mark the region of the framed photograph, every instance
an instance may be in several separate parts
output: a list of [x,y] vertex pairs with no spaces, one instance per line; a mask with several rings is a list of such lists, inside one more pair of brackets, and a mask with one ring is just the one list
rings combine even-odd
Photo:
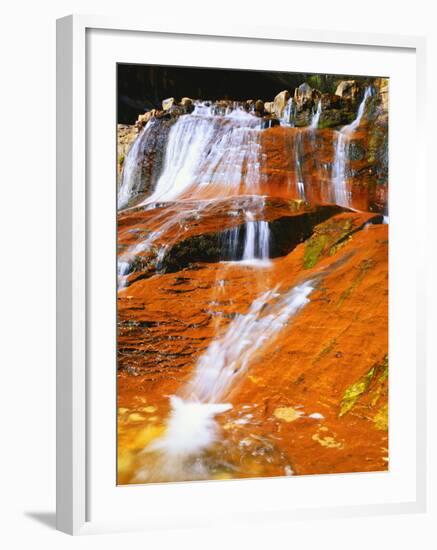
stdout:
[[264,519],[285,519],[424,511],[426,475],[425,461],[424,252],[418,236],[426,223],[415,208],[424,195],[423,120],[424,40],[416,37],[344,34],[285,29],[174,28],[97,17],[71,16],[58,21],[57,67],[58,299],[57,380],[57,528],[71,534],[114,530],[164,528]]

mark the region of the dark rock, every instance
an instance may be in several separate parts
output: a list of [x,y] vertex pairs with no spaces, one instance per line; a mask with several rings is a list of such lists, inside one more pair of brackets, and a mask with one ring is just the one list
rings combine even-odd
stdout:
[[280,124],[280,121],[274,116],[272,115],[267,115],[262,118],[262,129],[266,129],[281,125]]
[[264,103],[262,100],[258,99],[258,101],[257,99],[254,106],[256,112],[262,114],[260,115],[264,114]]
[[[234,260],[242,257],[246,234],[246,225],[241,223],[238,227],[238,238],[232,249],[226,246],[232,229],[219,232],[197,235],[189,238],[178,243],[169,250],[160,263],[159,270],[162,273],[176,272],[198,262],[213,262]],[[311,235],[314,227],[329,218],[345,210],[337,205],[323,205],[315,208],[314,210],[297,215],[281,217],[269,222],[269,227],[271,236],[270,245],[270,254],[272,258],[282,256],[287,254]]]
[[349,145],[349,149],[348,154],[349,159],[353,161],[360,160],[364,159],[366,155],[366,150],[363,145],[357,140],[352,140]]

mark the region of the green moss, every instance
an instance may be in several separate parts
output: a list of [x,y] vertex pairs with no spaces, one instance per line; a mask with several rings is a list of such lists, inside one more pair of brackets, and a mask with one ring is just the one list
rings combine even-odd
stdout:
[[342,246],[344,240],[353,229],[353,221],[349,218],[333,218],[317,226],[313,234],[306,243],[304,254],[303,265],[304,269],[308,269],[314,267],[317,263],[322,255],[326,254],[333,255]]
[[370,385],[374,374],[375,369],[373,367],[366,375],[357,382],[348,387],[345,392],[342,399],[340,407],[340,411],[339,415],[340,417],[348,413],[355,405],[358,400],[366,391]]
[[324,250],[328,242],[328,237],[325,235],[319,235],[315,234],[309,239],[305,248],[303,265],[304,269],[308,269],[314,267],[317,263],[320,256]]
[[375,424],[376,429],[381,430],[387,430],[388,428],[388,406],[389,405],[385,404],[379,410],[374,417],[373,420]]
[[[379,399],[381,392],[381,385],[384,383],[388,376],[388,356],[385,356],[381,362],[376,364],[362,377],[356,382],[351,385],[345,390],[340,406],[339,417],[343,416],[352,410],[358,401],[369,389],[370,386],[374,381],[377,385],[376,393]],[[375,398],[372,401],[372,405],[374,405]]]
[[349,238],[343,240],[332,246],[329,250],[329,254],[330,256],[334,255],[349,242],[352,240],[352,236],[347,237]]
[[322,75],[318,74],[314,74],[307,77],[306,81],[311,87],[316,89],[319,90],[323,88],[324,84],[322,77]]
[[119,166],[123,166],[125,160],[125,156],[124,154],[120,154],[118,160]]

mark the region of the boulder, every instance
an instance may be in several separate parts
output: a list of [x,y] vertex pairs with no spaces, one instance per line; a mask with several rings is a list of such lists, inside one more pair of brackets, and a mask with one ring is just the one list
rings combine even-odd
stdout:
[[342,103],[341,97],[335,94],[325,93],[321,95],[322,108],[322,112],[331,109],[337,109],[341,108],[341,101]]
[[272,114],[274,111],[274,102],[265,102],[264,105],[264,111],[269,114]]
[[187,97],[183,97],[180,102],[180,105],[184,107],[190,107],[193,105],[193,101],[192,99]]
[[[303,109],[301,108],[298,112],[297,108],[294,117],[294,122],[296,127],[303,127],[308,126],[311,124],[312,116],[312,109],[308,108]],[[319,126],[320,128],[320,124],[319,122]]]
[[164,111],[170,110],[170,108],[175,104],[175,100],[172,96],[171,98],[164,99],[162,102],[162,107]]
[[305,82],[295,89],[294,98],[295,103],[298,110],[300,110],[309,104],[312,104],[313,94],[313,88]]
[[290,95],[288,91],[287,90],[283,90],[275,96],[273,103],[273,111],[277,118],[280,119],[282,118],[285,108],[290,97]]
[[260,99],[259,99],[255,101],[255,111],[258,113],[263,114],[264,112],[264,102]]
[[329,109],[323,109],[323,102],[322,105],[322,110],[319,121],[319,128],[334,128],[342,125],[343,118],[342,115],[342,110],[333,108]]
[[360,98],[363,85],[354,80],[348,80],[346,81],[341,81],[336,88],[335,95],[339,96],[343,99],[350,100],[354,102],[358,101]]

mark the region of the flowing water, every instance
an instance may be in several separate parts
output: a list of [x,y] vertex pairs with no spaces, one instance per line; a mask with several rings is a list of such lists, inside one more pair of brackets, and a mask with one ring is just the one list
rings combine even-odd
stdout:
[[348,191],[346,174],[348,159],[348,150],[349,144],[354,132],[359,126],[363,116],[368,98],[371,96],[372,91],[370,87],[367,87],[362,100],[359,106],[356,117],[352,123],[343,127],[337,134],[335,142],[335,151],[332,178],[333,182],[333,199],[335,203],[341,206],[349,207],[351,202],[350,197],[350,192]]
[[301,154],[302,144],[302,130],[298,130],[295,137],[295,163],[297,178],[297,189],[300,199],[304,200],[306,199],[305,186],[303,175],[301,159],[302,153]]
[[190,198],[207,196],[214,197],[231,195],[239,193],[256,193],[259,189],[260,144],[259,139],[261,127],[260,119],[242,110],[237,109],[223,116],[213,114],[210,107],[198,105],[192,114],[181,116],[171,129],[167,143],[165,160],[162,174],[157,183],[154,191],[142,204],[171,201],[189,196]]
[[[153,466],[149,464],[138,472],[137,481],[148,481],[209,478],[211,474],[208,462],[208,451],[220,438],[219,427],[214,417],[230,410],[233,404],[225,401],[230,391],[247,372],[254,357],[263,349],[272,343],[305,305],[309,303],[309,297],[315,286],[314,281],[309,280],[282,294],[275,288],[261,294],[251,305],[247,313],[239,315],[231,322],[225,332],[213,340],[198,361],[191,379],[181,390],[179,395],[170,397],[171,410],[164,435],[151,443],[145,450],[146,454],[153,454]],[[284,473],[287,473],[289,466],[284,466]]]
[[[162,173],[153,192],[138,206],[152,208],[156,205],[180,200],[181,210],[161,224],[160,228],[122,254],[118,266],[118,288],[124,288],[132,263],[138,255],[151,249],[159,238],[178,227],[183,227],[186,221],[205,212],[213,202],[225,197],[240,195],[259,196],[263,178],[260,171],[261,155],[260,136],[261,120],[238,107],[216,114],[217,107],[203,102],[198,102],[193,113],[181,116],[172,127],[168,137]],[[245,234],[245,247],[241,258],[236,253],[234,258],[255,266],[267,265],[269,254],[269,231],[267,222],[253,221],[248,210],[245,226],[236,230],[240,236]],[[130,150],[125,162],[119,194],[119,207],[126,206],[138,189],[141,178],[141,158],[148,135],[149,122]],[[182,203],[190,201],[188,208]]]
[[145,149],[155,126],[158,123],[152,119],[143,129],[136,139],[126,155],[121,176],[121,181],[118,193],[118,208],[121,209],[127,206],[130,200],[137,195],[142,185],[142,163]]
[[263,293],[254,300],[246,314],[237,316],[230,324],[224,335],[214,340],[198,361],[193,378],[189,383],[185,392],[187,399],[208,403],[218,403],[225,397],[230,388],[248,369],[250,362],[259,350],[273,340],[290,320],[309,302],[309,296],[314,289],[314,282],[310,280],[303,283],[284,293],[275,288]]
[[314,113],[310,126],[311,129],[317,129],[319,123],[320,117],[322,110],[322,102],[320,98],[319,100],[316,111]]
[[295,106],[293,98],[289,98],[285,107],[282,117],[280,121],[281,125],[286,126],[294,127]]

